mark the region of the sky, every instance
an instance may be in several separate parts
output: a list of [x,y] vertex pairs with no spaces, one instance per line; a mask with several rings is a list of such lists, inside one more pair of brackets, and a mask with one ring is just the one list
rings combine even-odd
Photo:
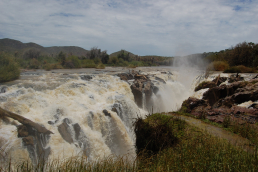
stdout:
[[18,40],[25,43],[30,42],[36,43],[45,47],[54,46],[79,46],[88,50],[96,46],[102,50],[107,50],[108,54],[124,49],[138,55],[156,55],[169,56],[186,55],[195,53],[212,52],[223,50],[244,41],[258,43],[258,0],[0,0],[0,39],[7,38]]

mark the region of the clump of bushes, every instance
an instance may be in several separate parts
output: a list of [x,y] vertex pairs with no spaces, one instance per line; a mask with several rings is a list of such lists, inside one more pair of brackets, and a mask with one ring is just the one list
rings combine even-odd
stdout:
[[255,73],[257,70],[254,68],[247,67],[242,65],[238,65],[240,66],[234,66],[230,67],[225,70],[224,69],[224,73]]
[[13,57],[4,53],[0,53],[0,82],[5,82],[13,80],[18,79],[20,75],[20,71],[19,66],[15,61]]
[[228,63],[224,61],[215,61],[211,63],[210,63],[207,68],[207,70],[208,70],[223,71],[229,67]]
[[96,65],[93,60],[88,59],[84,59],[83,61],[82,59],[82,63],[81,67],[84,68],[95,68],[96,66]]
[[173,117],[160,114],[152,114],[154,115],[150,115],[145,119],[139,118],[135,121],[134,125],[134,129],[136,136],[136,145],[137,153],[147,152],[147,154],[151,154],[149,155],[155,154],[162,150],[166,148],[172,147],[174,145],[179,141],[179,137],[180,131],[184,129],[185,127],[185,121]]
[[101,63],[100,63],[95,67],[98,69],[105,69],[105,65]]

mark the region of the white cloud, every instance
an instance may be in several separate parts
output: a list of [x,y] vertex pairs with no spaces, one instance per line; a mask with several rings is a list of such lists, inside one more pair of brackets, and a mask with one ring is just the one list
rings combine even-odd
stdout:
[[0,3],[0,38],[10,38],[19,40],[23,42],[34,42],[44,46],[51,46],[74,45],[89,49],[94,46],[108,50],[108,54],[123,48],[136,54],[144,55],[151,54],[172,56],[181,53],[193,53],[213,51],[218,51],[229,47],[243,41],[258,42],[258,37],[256,36],[258,32],[258,2],[242,1],[229,1],[175,0],[103,0],[75,0],[71,1],[65,0],[43,0],[39,1],[25,0],[2,0]]

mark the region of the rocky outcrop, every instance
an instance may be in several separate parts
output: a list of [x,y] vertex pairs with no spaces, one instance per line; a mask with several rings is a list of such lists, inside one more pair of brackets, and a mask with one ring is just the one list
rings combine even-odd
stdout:
[[88,75],[82,75],[79,77],[83,80],[88,81],[92,79],[92,76]]
[[58,124],[58,130],[63,139],[70,144],[74,144],[77,147],[82,148],[83,151],[88,157],[89,153],[89,149],[87,152],[86,150],[89,146],[86,135],[82,130],[79,124],[77,123],[73,123],[71,119],[65,118],[59,126]]
[[50,147],[47,146],[50,138],[50,134],[54,134],[49,130],[47,129],[43,126],[28,119],[14,113],[5,110],[1,108],[0,109],[0,115],[1,119],[6,120],[6,118],[11,118],[18,121],[18,122],[22,124],[17,126],[18,136],[20,138],[22,138],[23,144],[27,149],[29,153],[31,159],[34,164],[40,163],[38,162],[40,161],[45,161],[48,157],[50,153]]
[[245,79],[242,77],[237,73],[235,76],[234,74],[229,77],[229,81],[227,82],[231,83],[239,81],[243,81]]
[[[121,80],[127,81],[130,80],[135,79],[130,87],[134,96],[134,99],[136,103],[140,108],[144,108],[148,109],[152,107],[153,105],[151,98],[153,94],[157,94],[158,90],[159,91],[158,87],[154,86],[154,85],[148,77],[147,75],[143,75],[133,70],[129,73],[124,73],[116,75],[119,76]],[[167,83],[162,79],[157,77],[155,79],[163,83]]]
[[7,90],[7,86],[0,86],[0,94],[3,93],[5,93]]
[[183,102],[181,110],[182,110],[195,116],[198,117],[205,115],[207,119],[208,119],[214,122],[219,122],[217,123],[223,122],[223,120],[226,116],[230,116],[231,119],[236,118],[241,120],[239,121],[245,121],[250,123],[254,123],[258,121],[258,104],[252,104],[249,108],[237,106],[239,104],[249,101],[249,100],[254,101],[258,101],[258,79],[253,79],[248,81],[242,81],[235,82],[229,85],[216,86],[208,90],[203,94],[203,98],[201,99],[192,98],[192,96]]
[[220,84],[224,82],[229,78],[225,77],[220,77],[220,74],[219,76],[214,79],[215,80],[209,81],[205,81],[201,83],[196,87],[194,91],[198,91],[202,89],[209,88],[213,88],[220,85]]

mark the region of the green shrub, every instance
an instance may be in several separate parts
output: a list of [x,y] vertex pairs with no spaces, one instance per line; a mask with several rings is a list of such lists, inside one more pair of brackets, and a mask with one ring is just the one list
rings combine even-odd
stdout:
[[109,62],[107,63],[112,64],[117,64],[119,61],[117,57],[111,57],[110,59],[109,57]]
[[80,68],[81,67],[81,63],[77,56],[70,56],[66,59],[65,63],[65,67],[70,68]]
[[87,59],[83,59],[85,60],[82,60],[81,64],[82,62],[82,68],[95,68],[96,66],[96,65],[93,60]]
[[4,53],[0,53],[0,82],[5,82],[13,80],[18,79],[20,75],[20,72],[18,64],[15,62],[14,58],[9,55],[8,55]]
[[256,69],[255,68],[251,68],[241,65],[237,66],[235,66],[227,68],[224,72],[225,73],[255,73],[256,71]]
[[137,154],[142,153],[142,151],[146,152],[148,154],[155,154],[164,149],[167,148],[171,147],[177,143],[179,138],[180,130],[183,130],[185,127],[185,121],[180,120],[180,119],[165,115],[159,114],[151,114],[153,115],[149,115],[146,119],[139,118],[135,121],[134,125],[134,129],[136,136],[136,144]]
[[40,62],[36,59],[34,58],[30,60],[29,67],[31,69],[39,69],[40,67]]
[[98,69],[105,69],[105,65],[101,63],[100,63],[95,67]]

